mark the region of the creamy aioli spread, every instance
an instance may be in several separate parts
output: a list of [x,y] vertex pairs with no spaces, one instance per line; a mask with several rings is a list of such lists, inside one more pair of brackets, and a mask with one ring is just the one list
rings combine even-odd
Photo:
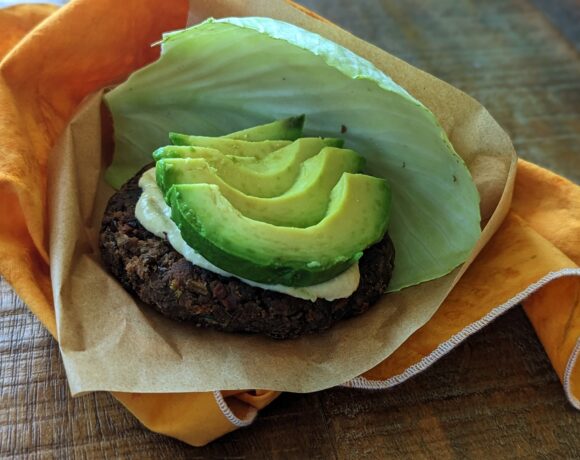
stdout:
[[[207,270],[223,276],[230,277],[234,275],[215,266],[184,241],[178,228],[171,218],[171,209],[164,200],[163,195],[156,182],[154,167],[143,174],[139,182],[142,192],[135,209],[135,215],[138,220],[148,231],[161,238],[166,238],[173,248],[187,260],[193,264]],[[314,301],[319,298],[330,300],[349,297],[358,287],[360,279],[359,264],[355,263],[344,272],[332,279],[320,284],[304,287],[291,287],[280,285],[272,285],[262,284],[238,277],[242,282],[255,287],[286,294],[299,298]]]

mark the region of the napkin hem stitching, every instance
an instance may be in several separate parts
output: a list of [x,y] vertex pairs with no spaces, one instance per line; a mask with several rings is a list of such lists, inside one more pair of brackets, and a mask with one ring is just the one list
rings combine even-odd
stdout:
[[216,391],[213,391],[214,397],[219,408],[228,421],[237,427],[245,427],[251,425],[255,418],[257,414],[257,410],[250,411],[248,418],[244,420],[237,417],[229,407],[222,395],[221,391]]
[[572,392],[571,387],[571,380],[572,372],[575,367],[577,359],[580,354],[580,339],[577,340],[575,348],[574,348],[566,366],[564,375],[563,380],[563,384],[566,395],[571,404],[577,409],[580,409],[580,401],[576,398]]
[[[456,347],[471,335],[477,332],[502,314],[551,281],[566,276],[580,276],[580,268],[566,268],[559,271],[549,273],[506,302],[495,308],[478,320],[470,324],[446,341],[442,343],[428,355],[409,367],[402,373],[383,380],[370,380],[360,376],[354,378],[341,385],[345,387],[373,390],[386,389],[400,384],[419,373],[425,370]],[[577,357],[580,353],[580,340],[569,359],[564,378],[564,389],[567,396],[573,406],[580,409],[580,403],[571,393],[569,387],[569,380],[571,372]]]

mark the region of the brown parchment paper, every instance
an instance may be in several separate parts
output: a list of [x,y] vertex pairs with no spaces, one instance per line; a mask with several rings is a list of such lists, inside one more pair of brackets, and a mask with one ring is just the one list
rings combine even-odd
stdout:
[[509,138],[483,107],[467,95],[331,24],[314,19],[282,1],[195,1],[190,10],[190,23],[197,23],[211,16],[265,16],[287,21],[327,37],[368,59],[430,108],[438,118],[456,149],[468,165],[480,193],[484,231],[468,262],[445,277],[384,296],[371,310],[359,317],[339,323],[328,332],[295,340],[278,341],[256,336],[220,333],[169,320],[137,302],[100,264],[97,245],[100,222],[106,201],[113,191],[102,180],[104,165],[101,144],[100,92],[87,100],[67,129],[51,157],[49,184],[51,269],[59,342],[72,394],[99,390],[137,392],[181,392],[255,388],[299,392],[315,391],[341,384],[371,368],[391,354],[415,331],[429,320],[472,260],[497,229],[508,211],[515,177],[515,153]]

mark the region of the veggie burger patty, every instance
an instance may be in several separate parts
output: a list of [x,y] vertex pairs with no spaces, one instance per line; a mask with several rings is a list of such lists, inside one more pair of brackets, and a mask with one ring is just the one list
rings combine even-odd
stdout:
[[144,302],[170,318],[194,322],[197,326],[232,332],[246,332],[262,334],[278,339],[294,338],[304,334],[325,330],[342,319],[363,313],[371,307],[385,291],[392,274],[394,258],[394,249],[388,234],[378,243],[368,248],[359,262],[361,276],[359,286],[350,297],[331,301],[319,299],[314,302],[250,286],[234,277],[225,277],[193,265],[180,254],[165,240],[154,235],[145,229],[135,217],[135,207],[141,194],[138,183],[142,173],[152,166],[149,165],[134,176],[109,200],[104,216],[100,233],[100,248],[103,263],[122,284]]

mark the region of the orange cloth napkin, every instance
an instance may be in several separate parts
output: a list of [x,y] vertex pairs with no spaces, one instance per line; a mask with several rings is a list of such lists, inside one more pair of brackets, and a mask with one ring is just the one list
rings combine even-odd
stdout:
[[[52,334],[56,331],[48,264],[47,235],[47,160],[56,141],[83,98],[98,89],[121,81],[132,71],[156,58],[158,50],[148,45],[158,39],[163,31],[180,28],[186,24],[187,0],[172,1],[170,9],[164,0],[126,0],[120,9],[114,0],[76,0],[41,22],[56,9],[45,5],[24,5],[0,10],[0,168],[0,272]],[[504,223],[431,320],[413,335],[392,355],[373,369],[347,383],[351,387],[384,388],[397,384],[431,364],[461,341],[513,305],[522,301],[572,404],[580,409],[580,369],[576,362],[580,344],[580,188],[568,181],[530,163],[520,161],[512,209]],[[258,411],[278,396],[277,391],[216,392],[205,393],[159,394],[116,393],[115,397],[150,429],[179,439],[193,445],[202,445],[239,427],[250,424]],[[96,50],[87,56],[84,49]]]

